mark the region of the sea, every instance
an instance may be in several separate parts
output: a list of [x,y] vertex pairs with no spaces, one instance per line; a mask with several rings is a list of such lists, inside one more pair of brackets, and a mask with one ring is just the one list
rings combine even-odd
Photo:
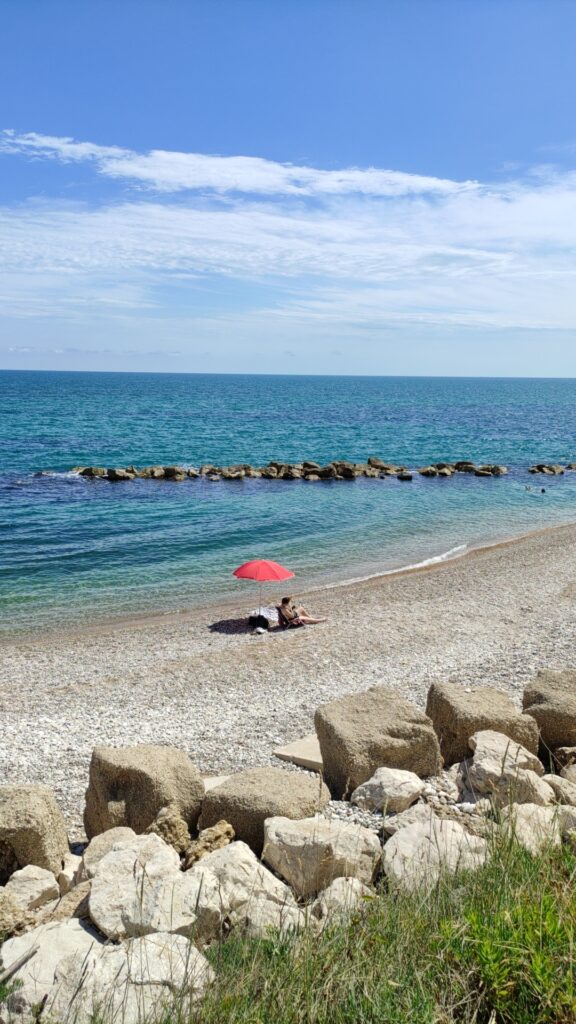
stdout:
[[[233,578],[233,569],[250,558],[272,558],[294,571],[295,577],[282,591],[298,593],[456,557],[473,548],[576,520],[576,471],[557,477],[532,476],[527,471],[532,462],[576,462],[576,380],[395,377],[290,376],[142,373],[0,371],[0,636],[70,628],[132,616],[172,614],[231,599],[250,610],[257,601],[256,585]],[[415,476],[411,483],[391,478],[313,483],[245,479],[239,482],[137,480],[127,483],[86,480],[70,471],[77,465],[221,464],[344,459],[365,461],[371,455],[415,467],[436,461],[466,459],[508,465],[509,475],[484,479],[461,473],[449,479]],[[265,596],[273,601],[283,594],[269,586]]]

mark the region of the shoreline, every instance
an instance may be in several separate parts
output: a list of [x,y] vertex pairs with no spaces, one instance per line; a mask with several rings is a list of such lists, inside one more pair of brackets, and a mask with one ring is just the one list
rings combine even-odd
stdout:
[[[144,612],[125,616],[103,617],[91,624],[78,622],[65,629],[35,626],[29,629],[16,632],[11,636],[0,634],[0,650],[20,642],[27,644],[54,641],[113,633],[129,629],[138,631],[151,627],[186,625],[209,613],[240,613],[240,604],[245,608],[253,603],[250,595],[247,591],[244,599],[229,592],[230,596],[207,600],[178,611],[173,610]],[[364,576],[339,579],[298,589],[298,597],[305,597],[335,590],[352,590],[382,581],[405,577],[441,569],[457,561],[465,560],[482,553],[518,544],[530,538],[566,530],[576,525],[576,519],[565,523],[541,527],[519,534],[477,544],[464,543],[436,556],[430,556],[420,562],[383,570]],[[247,617],[249,613],[245,610],[243,614]]]
[[245,630],[246,602],[240,618],[238,601],[211,606],[190,616],[166,617],[80,632],[15,639],[2,647],[0,663],[0,776],[6,784],[41,783],[52,788],[67,820],[71,838],[82,838],[82,809],[93,747],[152,743],[174,746],[186,751],[203,775],[221,775],[274,763],[273,750],[312,732],[315,708],[338,697],[382,684],[424,709],[428,690],[433,681],[450,681],[468,687],[491,685],[507,693],[520,705],[523,688],[539,669],[576,668],[576,528],[574,524],[532,531],[529,535],[470,550],[459,558],[338,588],[308,592],[311,610],[328,617],[327,623],[299,630],[277,631],[255,636]]

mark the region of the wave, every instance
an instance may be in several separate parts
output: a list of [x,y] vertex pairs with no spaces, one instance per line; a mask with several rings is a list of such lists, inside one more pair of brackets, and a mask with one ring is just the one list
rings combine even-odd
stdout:
[[462,556],[465,552],[469,550],[468,544],[464,543],[456,546],[443,553],[423,560],[415,563],[411,563],[391,569],[383,570],[356,578],[349,578],[335,582],[322,585],[319,589],[333,589],[359,583],[386,576],[407,572],[437,564]]
[[57,471],[43,470],[38,472],[33,473],[32,477],[36,479],[44,477],[47,478],[72,479],[82,481],[84,478],[76,471],[71,470],[65,471]]

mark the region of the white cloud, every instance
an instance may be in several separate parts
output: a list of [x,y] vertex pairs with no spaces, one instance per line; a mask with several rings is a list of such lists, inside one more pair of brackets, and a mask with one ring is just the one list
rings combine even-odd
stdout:
[[[217,157],[156,151],[141,155],[123,149],[42,136],[4,133],[0,147],[7,156],[87,164],[106,179],[123,179],[118,196],[98,203],[67,203],[59,199],[34,200],[0,207],[0,268],[3,278],[1,301],[5,314],[19,320],[56,317],[63,322],[111,324],[118,338],[123,332],[144,333],[143,323],[151,323],[150,336],[161,319],[168,342],[215,345],[241,331],[243,338],[274,336],[279,329],[287,347],[308,332],[329,331],[330,345],[360,329],[377,333],[391,329],[409,338],[413,330],[576,330],[576,262],[574,239],[576,220],[576,175],[546,168],[500,183],[460,183],[376,169],[325,171],[245,157]],[[154,187],[155,192],[126,193],[125,182]]]
[[229,157],[159,150],[141,154],[118,147],[99,146],[92,143],[34,133],[17,134],[9,130],[0,134],[0,152],[22,155],[38,159],[52,159],[63,163],[93,161],[102,175],[137,182],[161,192],[198,191],[257,193],[262,195],[313,196],[343,195],[353,193],[376,196],[394,196],[426,193],[443,195],[472,190],[477,186],[472,182],[458,182],[389,170],[349,168],[341,170],[325,170],[276,162],[256,157],[237,156]]

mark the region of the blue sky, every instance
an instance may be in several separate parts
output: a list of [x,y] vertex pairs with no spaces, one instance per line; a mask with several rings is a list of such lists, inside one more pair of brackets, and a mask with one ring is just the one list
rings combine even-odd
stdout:
[[265,0],[1,0],[0,134],[0,367],[23,368],[260,372],[542,375],[576,376],[576,4],[569,0]]

